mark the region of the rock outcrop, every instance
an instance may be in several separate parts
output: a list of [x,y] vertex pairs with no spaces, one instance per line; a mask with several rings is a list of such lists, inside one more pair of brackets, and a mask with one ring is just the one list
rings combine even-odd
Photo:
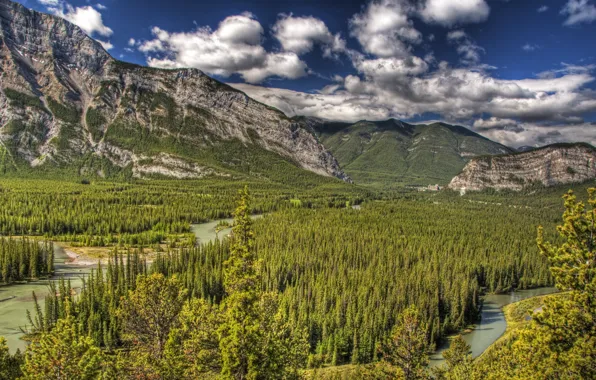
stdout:
[[5,165],[56,166],[60,167],[78,165],[83,172],[93,171],[104,176],[108,168],[125,168],[138,177],[155,174],[183,178],[251,171],[250,162],[263,162],[272,157],[321,175],[347,179],[332,154],[328,152],[306,125],[289,119],[281,112],[251,99],[245,94],[213,79],[196,69],[162,70],[134,65],[114,60],[98,42],[89,37],[78,27],[61,18],[36,12],[8,0],[0,0],[0,130],[0,153]]
[[531,185],[536,184],[547,186],[582,182],[596,178],[596,148],[587,144],[556,144],[525,152],[489,157],[480,157],[472,159],[465,167],[461,173],[452,179],[449,188],[456,190],[475,191],[489,188],[519,190]]

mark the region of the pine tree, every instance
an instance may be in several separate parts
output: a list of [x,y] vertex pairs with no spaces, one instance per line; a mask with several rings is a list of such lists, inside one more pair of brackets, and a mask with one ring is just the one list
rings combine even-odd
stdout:
[[24,380],[38,380],[95,379],[100,377],[107,365],[106,358],[90,337],[81,334],[73,316],[69,314],[65,319],[59,320],[55,328],[50,332],[42,333],[38,340],[33,341],[28,347],[25,356],[25,362],[22,368]]
[[400,375],[407,380],[426,378],[425,367],[427,366],[432,348],[428,341],[427,333],[428,329],[420,314],[415,306],[411,306],[406,309],[398,316],[397,321],[390,338],[385,341],[382,348],[383,359],[388,363],[402,371]]
[[23,357],[19,350],[13,355],[10,354],[5,337],[0,337],[0,380],[11,380],[19,378],[22,374],[20,367],[23,361]]
[[176,277],[166,278],[161,274],[153,274],[149,276],[142,275],[137,278],[136,289],[129,292],[128,296],[124,299],[118,313],[122,321],[123,337],[126,341],[131,342],[135,353],[141,355],[141,353],[158,365],[161,361],[170,332],[177,322],[178,315],[183,306],[187,293],[180,282]]
[[224,307],[226,311],[226,322],[220,329],[220,333],[223,337],[220,342],[222,361],[222,375],[227,378],[238,379],[258,378],[259,344],[262,339],[259,320],[259,301],[261,277],[260,264],[256,256],[252,223],[250,216],[248,187],[240,193],[240,199],[235,212],[234,226],[232,232],[232,246],[228,260],[224,264],[224,285],[227,296],[224,301]]
[[450,369],[455,367],[463,363],[468,360],[472,361],[470,353],[471,346],[467,344],[461,335],[457,335],[457,336],[453,338],[449,347],[449,348],[442,353],[447,365]]

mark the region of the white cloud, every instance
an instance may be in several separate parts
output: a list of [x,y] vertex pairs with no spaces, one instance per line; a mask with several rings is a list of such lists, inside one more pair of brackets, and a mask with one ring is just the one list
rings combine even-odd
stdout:
[[333,35],[322,20],[311,16],[303,17],[295,17],[291,14],[282,14],[272,29],[274,37],[281,43],[282,47],[285,51],[293,52],[299,55],[312,51],[315,44],[320,44],[323,48],[324,54],[328,56],[344,51],[346,47],[346,42],[339,34]]
[[404,57],[410,55],[410,44],[419,44],[422,40],[422,34],[414,28],[413,23],[407,16],[415,10],[411,4],[404,0],[381,0],[371,2],[361,13],[354,15],[350,21],[350,25],[351,35],[357,39],[365,52],[381,57]]
[[495,117],[492,117],[488,119],[479,119],[475,120],[473,124],[473,128],[478,131],[489,130],[515,130],[519,131],[518,122],[512,119],[503,119]]
[[445,62],[439,63],[439,70],[430,73],[422,60],[412,57],[410,63],[396,59],[379,59],[360,62],[357,66],[362,76],[350,75],[343,79],[342,87],[325,88],[320,94],[311,94],[272,88],[235,85],[259,100],[279,108],[291,115],[298,114],[347,121],[366,119],[376,120],[389,117],[408,118],[427,113],[439,114],[448,121],[463,122],[485,114],[497,119],[487,119],[493,122],[505,119],[529,121],[557,122],[579,122],[584,114],[596,111],[596,94],[584,90],[585,85],[596,79],[588,74],[567,74],[557,78],[547,79],[505,80],[494,78],[482,71],[466,69],[452,69]]
[[427,0],[420,12],[421,17],[427,22],[432,23],[436,23],[445,26],[452,26],[458,24],[483,22],[489,17],[490,9],[485,0]]
[[538,13],[542,13],[547,11],[549,8],[548,6],[544,5],[542,6],[540,6],[537,10]]
[[522,50],[529,52],[534,51],[540,48],[540,46],[538,45],[526,43],[526,44],[522,46]]
[[168,68],[194,67],[213,75],[228,76],[238,72],[247,82],[258,83],[271,76],[276,76],[293,79],[307,75],[307,66],[294,52],[283,52],[277,53],[267,52],[262,45],[264,31],[261,25],[251,14],[245,14],[228,17],[221,22],[216,30],[206,27],[199,28],[191,32],[171,33],[157,27],[152,28],[152,32],[155,38],[140,44],[139,50],[148,54],[147,62],[150,66]]
[[95,40],[99,42],[106,51],[108,51],[114,47],[114,45],[109,41]]
[[561,10],[560,13],[563,15],[567,16],[567,18],[563,25],[567,26],[571,26],[583,23],[590,23],[596,20],[596,6],[587,0],[569,0]]
[[75,7],[64,1],[60,0],[38,0],[39,3],[45,6],[50,13],[63,18],[72,23],[78,26],[86,33],[90,36],[97,34],[101,36],[108,37],[113,34],[113,30],[104,24],[102,16],[100,12],[91,6]]
[[135,46],[137,41],[133,38],[130,38],[128,42],[128,46]]
[[596,124],[592,123],[562,124],[522,123],[518,123],[515,127],[509,128],[497,128],[485,130],[479,130],[480,133],[493,140],[508,146],[517,148],[523,146],[535,146],[537,147],[560,142],[587,142],[596,146]]
[[98,9],[101,10],[106,10],[107,8],[106,6],[100,3],[98,3],[94,6]]
[[55,7],[59,5],[60,4],[60,0],[38,0],[39,3],[47,7]]
[[448,32],[447,37],[448,42],[456,45],[456,49],[458,54],[462,55],[461,62],[467,65],[475,65],[479,63],[481,54],[482,54],[486,51],[483,48],[479,46],[462,30],[457,30]]

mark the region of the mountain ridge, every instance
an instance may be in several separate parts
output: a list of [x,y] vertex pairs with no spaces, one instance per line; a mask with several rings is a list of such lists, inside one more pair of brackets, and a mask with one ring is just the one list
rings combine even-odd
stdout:
[[596,147],[586,143],[557,143],[523,152],[515,152],[505,155],[487,156],[473,158],[459,174],[453,178],[449,185],[450,189],[464,191],[477,191],[489,188],[514,190],[518,191],[538,183],[546,187],[563,184],[578,183],[596,178]]
[[[322,175],[348,180],[333,156],[304,125],[294,122],[278,110],[253,100],[244,93],[209,77],[197,69],[162,70],[123,62],[112,58],[99,43],[86,35],[80,28],[61,18],[30,10],[20,4],[5,0],[0,0],[0,56],[2,77],[0,83],[0,140],[12,161],[33,167],[78,165],[80,172],[104,176],[113,171],[124,170],[134,177],[157,175],[181,178],[197,178],[211,174],[226,175],[245,173],[268,177],[271,171],[287,172],[292,165]],[[267,169],[268,160],[275,169]]]
[[443,123],[419,124],[411,124],[395,119],[380,121],[361,121],[353,123],[323,121],[315,119],[307,122],[336,158],[345,172],[356,181],[382,187],[391,186],[396,183],[409,185],[446,184],[463,169],[464,165],[471,157],[487,154],[500,154],[512,152],[510,148],[497,143],[462,126],[456,126]]

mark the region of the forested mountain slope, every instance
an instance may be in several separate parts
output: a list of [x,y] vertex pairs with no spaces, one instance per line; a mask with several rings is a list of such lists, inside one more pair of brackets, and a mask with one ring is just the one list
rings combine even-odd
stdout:
[[461,171],[468,160],[473,156],[510,153],[511,149],[483,137],[463,127],[439,123],[424,125],[414,125],[393,119],[376,122],[362,121],[352,124],[328,122],[315,119],[307,119],[325,145],[335,156],[346,173],[358,183],[386,186],[396,183],[408,185],[445,184]]
[[269,178],[303,169],[325,176],[345,177],[334,158],[303,124],[290,120],[281,112],[251,99],[245,94],[213,79],[196,69],[164,70],[138,66],[114,60],[98,42],[90,38],[78,27],[58,17],[39,13],[7,0],[0,0],[0,169],[6,171],[24,167],[74,167],[82,174],[109,176],[117,172],[138,178],[157,175],[181,178],[197,178],[211,174],[225,175],[244,173]]

